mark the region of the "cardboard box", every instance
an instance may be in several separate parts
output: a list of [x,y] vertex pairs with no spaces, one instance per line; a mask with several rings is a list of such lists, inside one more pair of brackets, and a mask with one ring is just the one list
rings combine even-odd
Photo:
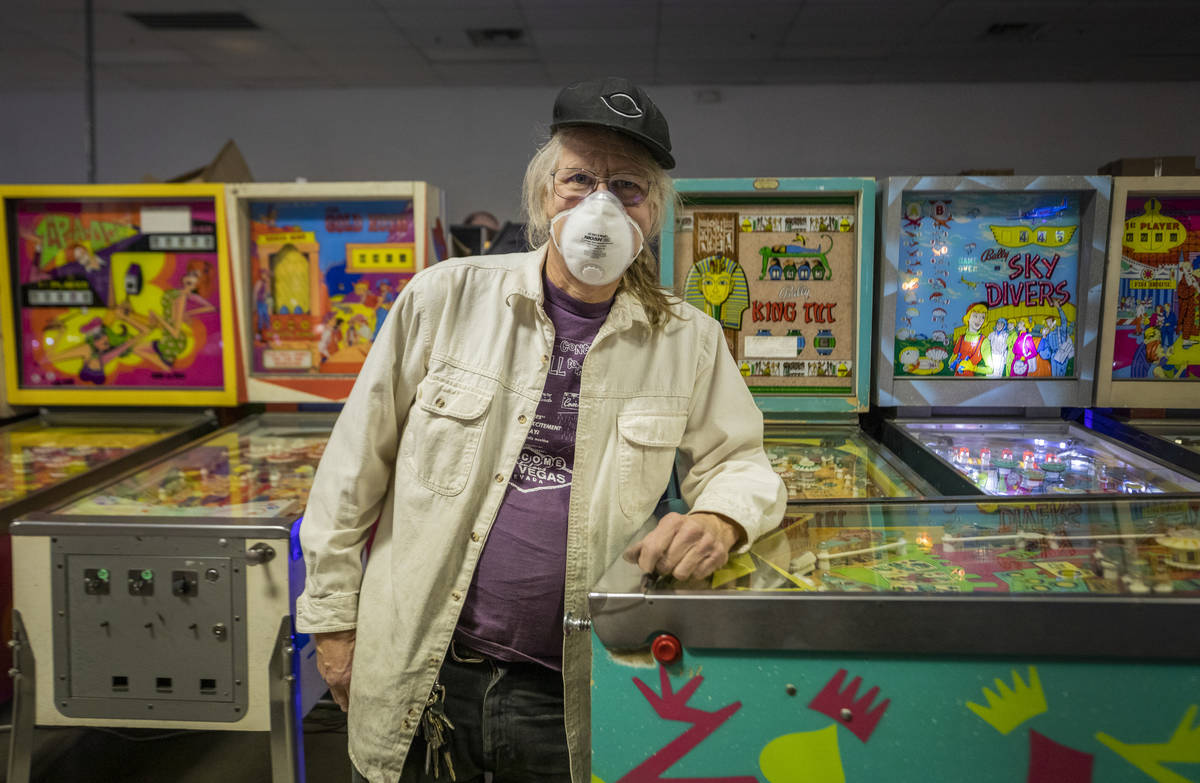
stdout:
[[143,181],[150,182],[164,181],[169,183],[254,182],[247,163],[234,141],[230,138],[213,159],[205,165],[162,181],[150,175],[143,177]]
[[1195,156],[1167,156],[1140,158],[1123,158],[1108,162],[1098,169],[1096,173],[1113,176],[1191,176],[1198,173]]

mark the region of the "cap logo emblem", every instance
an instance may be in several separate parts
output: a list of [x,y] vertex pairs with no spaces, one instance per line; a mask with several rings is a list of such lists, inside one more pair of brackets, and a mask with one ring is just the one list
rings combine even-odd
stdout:
[[620,116],[632,119],[640,118],[643,116],[643,112],[633,97],[623,91],[600,97],[607,108]]

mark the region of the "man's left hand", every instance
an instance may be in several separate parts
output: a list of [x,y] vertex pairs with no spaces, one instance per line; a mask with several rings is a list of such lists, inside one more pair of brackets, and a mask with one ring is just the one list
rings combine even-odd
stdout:
[[637,564],[643,573],[670,575],[680,580],[699,579],[706,578],[726,562],[730,551],[744,535],[742,529],[732,521],[719,515],[708,513],[681,514],[672,512],[662,517],[656,527],[641,540],[631,545],[623,554],[626,560]]

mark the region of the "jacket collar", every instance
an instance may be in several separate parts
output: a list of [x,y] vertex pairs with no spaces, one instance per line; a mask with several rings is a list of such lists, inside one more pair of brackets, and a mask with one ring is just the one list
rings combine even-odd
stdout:
[[[547,244],[534,250],[516,255],[514,265],[506,280],[504,294],[504,301],[511,306],[514,297],[521,297],[532,301],[540,308],[544,306],[544,293],[542,283],[542,270],[547,254]],[[649,321],[639,300],[627,290],[621,289],[616,295],[608,319],[615,331],[623,330],[638,322],[649,325]]]

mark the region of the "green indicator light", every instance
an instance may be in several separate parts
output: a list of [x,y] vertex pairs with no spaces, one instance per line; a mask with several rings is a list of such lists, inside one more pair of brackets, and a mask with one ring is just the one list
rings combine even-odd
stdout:
[[110,572],[106,569],[102,568],[97,570],[96,577],[103,581],[108,581],[110,576]]
[[143,580],[150,581],[153,579],[154,575],[153,571],[150,569],[144,569],[141,573],[141,577]]

